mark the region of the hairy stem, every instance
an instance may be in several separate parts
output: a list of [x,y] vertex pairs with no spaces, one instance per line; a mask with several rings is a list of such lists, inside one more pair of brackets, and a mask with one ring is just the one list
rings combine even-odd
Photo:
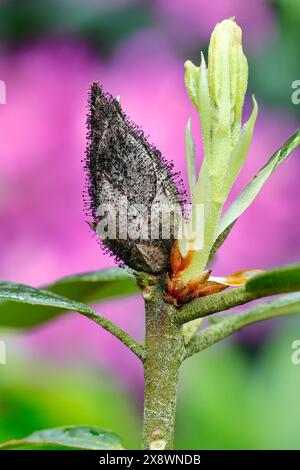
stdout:
[[294,295],[284,297],[281,299],[258,306],[245,312],[231,315],[226,318],[221,317],[217,324],[205,329],[196,335],[189,343],[186,348],[186,359],[196,353],[201,351],[218,342],[236,332],[249,325],[280,316],[287,315],[299,314],[300,304],[300,294],[292,294]]
[[244,304],[257,299],[282,293],[292,292],[296,290],[293,285],[289,286],[285,285],[278,285],[276,284],[264,289],[252,291],[248,291],[247,287],[234,288],[204,297],[196,299],[183,305],[183,306],[176,310],[175,314],[177,322],[181,324],[216,313]]
[[245,287],[237,288],[228,290],[197,299],[185,304],[176,311],[176,319],[179,323],[183,324],[192,320],[203,317],[241,305],[257,298],[253,293],[246,292]]
[[145,384],[144,407],[143,448],[161,450],[172,449],[173,445],[176,405],[176,397],[179,371],[185,352],[182,331],[182,327],[175,322],[173,313],[174,307],[164,302],[164,294],[158,284],[148,288],[144,294],[146,309],[146,337],[145,341],[146,357],[144,363]]

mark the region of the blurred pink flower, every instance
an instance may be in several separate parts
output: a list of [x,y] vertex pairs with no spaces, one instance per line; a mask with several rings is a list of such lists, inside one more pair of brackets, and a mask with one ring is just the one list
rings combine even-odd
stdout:
[[275,20],[271,6],[268,1],[260,0],[253,0],[250,2],[238,0],[197,0],[187,0],[183,1],[179,0],[155,0],[154,5],[156,9],[158,20],[162,22],[163,28],[177,40],[191,43],[197,40],[207,42],[216,23],[224,19],[235,16],[238,22],[242,27],[244,32],[247,46],[256,46],[267,39],[274,29]]
[[85,149],[85,121],[87,93],[91,80],[100,75],[100,67],[81,44],[43,44],[1,59],[1,72],[7,86],[7,104],[1,107],[0,122],[2,131],[1,150],[0,188],[1,192],[0,213],[1,231],[0,236],[1,256],[0,275],[10,279],[35,284],[39,284],[69,273],[113,264],[113,260],[103,255],[84,222],[82,194],[85,181],[82,162]]
[[[220,251],[213,269],[222,274],[239,270],[255,268],[266,269],[288,263],[296,262],[300,256],[300,247],[298,242],[300,235],[300,225],[296,222],[300,216],[300,194],[298,180],[299,169],[299,149],[293,153],[289,159],[280,166],[267,182],[253,203],[239,219]],[[232,201],[255,174],[298,127],[294,119],[283,112],[267,111],[260,106],[259,115],[254,133],[254,137],[246,163],[234,187],[228,203]]]

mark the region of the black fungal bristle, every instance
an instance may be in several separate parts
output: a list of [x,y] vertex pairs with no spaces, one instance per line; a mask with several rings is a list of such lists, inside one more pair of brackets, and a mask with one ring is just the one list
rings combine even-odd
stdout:
[[[112,204],[117,208],[121,196],[126,198],[129,204],[141,204],[150,209],[153,203],[174,204],[182,203],[184,194],[178,173],[173,173],[173,164],[165,161],[162,157],[160,151],[148,142],[142,130],[128,119],[124,113],[118,101],[104,91],[98,83],[94,82],[91,86],[88,103],[89,111],[87,118],[87,145],[85,167],[87,175],[87,185],[84,198],[84,204],[87,215],[92,218],[91,227],[95,228],[99,221],[97,210],[100,205],[106,203]],[[155,273],[165,270],[169,264],[169,256],[172,240],[131,240],[107,239],[104,243],[106,248],[120,261],[135,269]]]

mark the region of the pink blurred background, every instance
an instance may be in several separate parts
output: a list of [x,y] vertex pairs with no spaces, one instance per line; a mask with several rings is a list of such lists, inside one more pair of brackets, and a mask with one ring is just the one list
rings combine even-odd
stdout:
[[[216,22],[234,15],[244,31],[246,53],[255,65],[255,55],[271,46],[279,32],[279,26],[275,13],[268,2],[256,0],[249,2],[234,0],[222,1],[194,0],[178,1],[156,0],[152,2],[143,2],[150,12],[152,20],[149,25],[139,28],[119,41],[108,54],[103,54],[82,37],[62,34],[60,25],[48,34],[28,40],[14,48],[2,42],[0,53],[1,78],[7,85],[7,104],[0,107],[1,148],[0,187],[0,278],[41,286],[65,275],[113,266],[113,259],[103,253],[85,223],[82,195],[85,183],[83,164],[86,142],[86,103],[90,82],[97,79],[112,95],[120,95],[123,108],[133,121],[142,126],[146,134],[168,160],[173,160],[185,183],[184,127],[191,112],[199,159],[201,154],[198,120],[186,95],[183,78],[183,64],[186,59],[198,60],[201,48],[206,50],[210,33]],[[299,242],[299,176],[300,165],[298,152],[274,174],[252,206],[241,218],[221,250],[213,269],[214,275],[222,275],[241,269],[259,268],[263,269],[297,261],[300,255]],[[73,313],[39,329],[19,336],[18,341],[40,356],[51,356],[53,360],[82,361],[88,360],[117,373],[127,388],[139,392],[142,387],[142,370],[126,349],[108,334]],[[298,115],[288,106],[278,106],[265,100],[263,87],[257,91],[260,110],[253,141],[246,165],[233,191],[232,198],[298,126]],[[143,334],[143,306],[140,298],[133,298],[101,304],[98,309],[140,340]],[[103,9],[139,3],[120,1],[100,2]],[[254,64],[250,71],[249,97],[253,91],[256,95]],[[90,8],[96,3],[90,0],[87,4]],[[248,102],[245,112],[246,117],[250,110]]]

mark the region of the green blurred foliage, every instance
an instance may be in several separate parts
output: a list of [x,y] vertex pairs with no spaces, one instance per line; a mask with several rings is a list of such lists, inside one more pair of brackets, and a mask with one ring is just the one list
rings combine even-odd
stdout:
[[177,422],[177,446],[184,449],[300,449],[300,433],[299,429],[300,417],[299,397],[300,385],[300,365],[294,365],[291,360],[293,340],[300,338],[299,331],[299,319],[289,319],[281,322],[280,331],[267,343],[257,351],[254,357],[247,355],[243,349],[227,341],[193,358],[187,362],[182,375]]
[[0,5],[0,38],[9,44],[15,46],[44,36],[80,38],[90,43],[104,55],[108,54],[117,44],[133,32],[146,27],[152,19],[150,13],[146,5],[127,5],[109,8],[109,3],[104,4],[99,3],[79,2],[72,2],[72,0],[24,0],[8,0]]
[[[1,380],[0,387],[0,443],[15,438],[21,438],[37,430],[67,425],[93,425],[114,431],[122,437],[126,448],[137,448],[140,442],[141,424],[136,407],[132,399],[122,388],[119,384],[115,383],[102,372],[95,369],[69,366],[36,361],[32,358],[27,361],[19,360],[16,356],[8,359],[8,364],[0,367]],[[19,350],[19,358],[23,354]]]
[[270,43],[259,50],[255,50],[255,54],[250,57],[251,68],[250,81],[250,88],[254,90],[257,97],[262,99],[266,104],[278,107],[285,108],[291,112],[299,115],[300,111],[300,106],[296,106],[292,103],[291,98],[292,91],[291,84],[296,80],[300,78],[300,57],[299,53],[300,33],[300,2],[297,0],[272,0],[272,4],[276,13],[278,26],[275,35]]
[[[247,354],[243,348],[230,341],[226,341],[187,361],[183,367],[181,376],[176,429],[176,448],[183,449],[300,449],[299,425],[300,421],[299,392],[300,388],[300,365],[294,365],[291,360],[293,340],[299,339],[299,318],[281,321],[276,334],[252,355]],[[0,443],[12,438],[20,438],[36,430],[64,425],[95,425],[112,430],[121,436],[127,449],[136,449],[140,446],[141,424],[141,409],[132,395],[124,391],[116,379],[107,376],[103,371],[92,368],[73,367],[36,361],[32,358],[22,359],[22,350],[17,357],[10,358],[6,366],[0,366],[1,379],[0,388]]]

